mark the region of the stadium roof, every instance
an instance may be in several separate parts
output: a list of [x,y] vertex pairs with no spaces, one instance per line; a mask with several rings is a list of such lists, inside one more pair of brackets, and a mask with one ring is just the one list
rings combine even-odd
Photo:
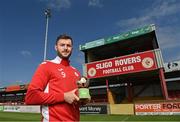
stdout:
[[129,39],[130,38],[136,37],[139,36],[155,31],[155,26],[154,24],[150,24],[152,25],[145,26],[141,28],[136,29],[122,34],[118,34],[111,37],[106,38],[102,38],[97,40],[86,43],[84,45],[80,45],[79,48],[81,51],[85,51],[85,50],[101,46],[117,42]]
[[14,93],[24,91],[28,90],[27,89],[29,84],[25,84],[21,85],[12,85],[0,88],[0,94],[3,93]]
[[156,36],[155,30],[155,26],[154,24],[150,24],[152,25],[145,26],[141,28],[135,29],[132,31],[127,32],[122,34],[119,34],[106,38],[99,39],[79,46],[81,51],[83,51],[85,54],[85,63],[89,63],[91,62],[103,60],[112,58],[117,57],[128,55],[141,52],[157,49],[159,48],[158,42]]

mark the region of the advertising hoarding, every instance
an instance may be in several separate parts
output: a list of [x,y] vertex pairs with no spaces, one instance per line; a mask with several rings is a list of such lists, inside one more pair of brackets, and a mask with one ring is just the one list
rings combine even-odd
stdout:
[[149,104],[151,103],[143,104],[135,104],[135,114],[138,115],[180,115],[180,102],[166,102],[162,103],[157,103]]
[[86,106],[81,106],[80,109],[80,113],[83,114],[107,114],[107,105],[84,105]]
[[4,111],[4,106],[0,106],[0,111]]
[[180,71],[180,61],[172,61],[174,62],[169,62],[164,64],[165,73],[166,72],[179,71]]

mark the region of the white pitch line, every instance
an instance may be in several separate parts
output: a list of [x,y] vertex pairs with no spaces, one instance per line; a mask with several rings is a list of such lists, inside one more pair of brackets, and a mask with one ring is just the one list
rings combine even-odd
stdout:
[[125,117],[122,121],[119,122],[124,122],[129,119],[129,116]]

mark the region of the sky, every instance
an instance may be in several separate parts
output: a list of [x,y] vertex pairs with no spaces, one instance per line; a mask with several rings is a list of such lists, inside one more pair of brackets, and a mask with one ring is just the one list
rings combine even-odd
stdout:
[[47,59],[52,59],[56,57],[56,53],[54,49],[55,40],[58,35],[65,33],[73,37],[74,45],[73,53],[71,57],[71,65],[77,68],[82,74],[82,65],[84,62],[84,56],[83,52],[79,51],[79,45],[102,38],[110,37],[114,35],[122,33],[151,24],[155,24],[156,28],[156,34],[159,45],[162,52],[164,62],[168,62],[176,60],[180,60],[180,0],[0,0],[0,87],[17,84],[24,84],[29,83],[38,65],[43,61],[46,20],[44,13],[46,8],[51,8],[52,15],[49,21],[47,52]]

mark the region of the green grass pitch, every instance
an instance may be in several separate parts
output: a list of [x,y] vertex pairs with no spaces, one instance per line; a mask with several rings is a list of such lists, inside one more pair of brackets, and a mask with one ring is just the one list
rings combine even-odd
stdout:
[[[168,115],[162,116],[157,116],[159,115],[153,116],[137,116],[131,115],[133,116],[127,115],[102,115],[98,114],[100,115],[81,115],[81,121],[120,121],[118,122],[133,121],[142,122],[146,121],[153,122],[157,121],[160,122],[160,121],[165,122],[165,121],[180,122],[180,116],[178,115],[172,115],[166,116]],[[8,112],[0,112],[0,121],[12,122],[12,121],[16,122],[20,121],[22,122],[29,121],[36,122],[34,121],[39,121],[41,120],[41,116],[40,114],[32,113],[24,113]]]

